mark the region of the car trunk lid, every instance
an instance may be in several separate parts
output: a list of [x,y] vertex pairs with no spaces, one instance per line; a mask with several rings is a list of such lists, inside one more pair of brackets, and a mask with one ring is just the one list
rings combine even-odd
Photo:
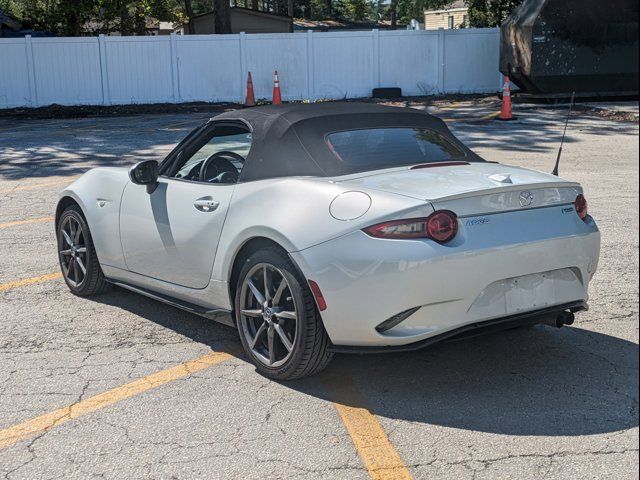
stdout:
[[442,165],[430,164],[412,167],[374,172],[336,179],[336,182],[351,186],[388,192],[423,200],[432,203],[435,209],[451,209],[460,216],[540,207],[571,203],[581,191],[579,184],[548,174],[523,168],[485,162],[474,162]]

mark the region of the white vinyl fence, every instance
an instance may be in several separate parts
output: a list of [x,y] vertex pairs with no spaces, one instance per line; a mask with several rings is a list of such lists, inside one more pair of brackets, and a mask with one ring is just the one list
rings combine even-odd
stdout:
[[273,84],[273,70],[279,71],[284,100],[368,97],[373,87],[401,87],[404,95],[423,95],[443,93],[473,93],[494,92],[500,89],[498,67],[499,29],[464,29],[459,30],[322,32],[316,33],[163,36],[145,37],[119,37],[37,38],[0,39],[0,108],[50,105],[90,105],[238,101],[244,99],[247,73],[252,73],[257,98],[270,98]]

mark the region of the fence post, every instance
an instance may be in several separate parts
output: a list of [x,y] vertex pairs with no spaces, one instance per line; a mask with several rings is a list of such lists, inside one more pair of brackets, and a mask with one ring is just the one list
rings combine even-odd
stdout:
[[101,73],[101,78],[102,100],[103,105],[110,105],[110,99],[108,81],[107,54],[106,39],[104,34],[100,34],[98,38],[99,53]]
[[33,54],[32,39],[31,35],[25,35],[25,44],[27,63],[28,74],[29,88],[29,106],[34,107],[38,106],[37,89],[36,85],[35,68]]
[[246,32],[240,32],[239,37],[240,59],[240,71],[241,78],[239,83],[240,87],[239,102],[242,103],[244,102],[243,90],[243,86],[246,81],[248,74],[247,56],[246,47]]
[[372,82],[373,88],[378,88],[380,85],[380,71],[379,36],[379,29],[372,29],[373,47],[373,80]]
[[179,103],[180,99],[179,84],[179,60],[177,50],[177,36],[175,32],[170,33],[170,48],[171,66],[172,76],[173,98],[174,103]]
[[441,26],[438,30],[438,93],[444,93],[445,87],[445,31]]
[[308,100],[312,102],[316,100],[315,95],[314,61],[313,38],[313,30],[307,30],[307,64],[308,86],[307,92]]

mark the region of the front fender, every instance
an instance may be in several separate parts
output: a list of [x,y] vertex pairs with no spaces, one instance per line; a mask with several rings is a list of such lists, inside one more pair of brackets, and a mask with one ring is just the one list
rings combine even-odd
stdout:
[[120,239],[119,214],[122,195],[124,188],[129,181],[127,169],[106,167],[93,169],[87,172],[66,188],[59,195],[59,204],[66,198],[71,198],[80,206],[91,231],[92,239],[100,264],[125,269],[125,264]]

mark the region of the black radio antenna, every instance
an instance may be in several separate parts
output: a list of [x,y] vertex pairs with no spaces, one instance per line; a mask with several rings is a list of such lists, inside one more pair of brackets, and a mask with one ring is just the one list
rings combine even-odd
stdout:
[[552,172],[553,175],[558,176],[559,174],[559,165],[563,149],[563,146],[566,134],[567,128],[572,112],[574,104],[575,94],[575,90],[571,97],[571,101],[569,111],[566,118],[563,133],[559,150],[557,155],[556,162],[554,168]]

